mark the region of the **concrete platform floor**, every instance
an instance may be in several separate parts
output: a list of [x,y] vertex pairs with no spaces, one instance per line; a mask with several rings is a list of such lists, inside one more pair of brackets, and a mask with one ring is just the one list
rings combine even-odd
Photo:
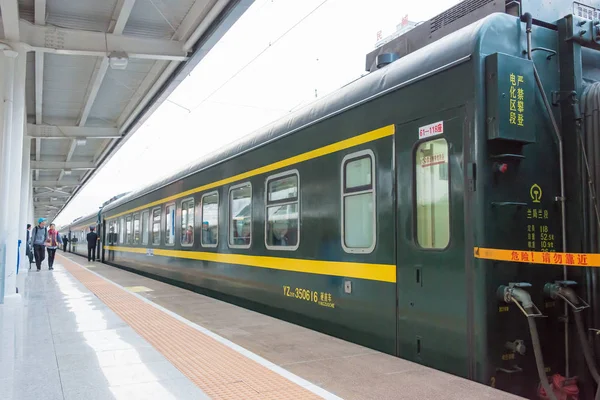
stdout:
[[26,275],[20,275],[19,284],[20,294],[6,297],[5,304],[0,304],[0,400],[50,400],[173,399],[209,399],[202,391],[83,285],[61,266],[57,256],[54,271],[49,271],[45,262],[42,271],[36,272],[35,267]]
[[352,400],[417,399],[421,400],[434,399],[480,400],[487,399],[517,399],[521,398],[492,388],[388,355],[227,303],[97,262],[90,264],[83,258],[76,255],[67,255],[67,257],[92,271],[205,328],[296,375],[344,399]]

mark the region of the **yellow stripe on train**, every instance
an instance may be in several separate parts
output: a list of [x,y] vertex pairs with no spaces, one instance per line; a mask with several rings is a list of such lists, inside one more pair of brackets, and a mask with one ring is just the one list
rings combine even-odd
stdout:
[[141,254],[149,254],[157,256],[171,257],[238,265],[261,268],[281,270],[304,273],[362,279],[393,283],[396,283],[396,266],[388,264],[376,264],[299,259],[291,258],[219,253],[178,250],[137,248],[105,245],[104,249],[109,250]]
[[267,173],[303,162],[314,159],[340,151],[364,144],[386,137],[391,136],[395,134],[395,125],[388,125],[363,134],[362,134],[291,157],[233,176],[217,181],[210,183],[151,202],[110,216],[105,216],[106,220],[114,219],[123,215],[159,205],[197,193],[232,183],[258,175]]
[[474,247],[474,254],[475,258],[499,261],[540,264],[553,265],[562,265],[578,267],[600,267],[600,254],[596,253],[569,253],[549,252],[527,251],[504,249],[497,249]]

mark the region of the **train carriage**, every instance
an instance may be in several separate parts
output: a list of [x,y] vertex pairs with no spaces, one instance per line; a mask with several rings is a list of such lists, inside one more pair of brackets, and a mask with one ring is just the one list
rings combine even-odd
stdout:
[[[565,220],[561,200],[566,189],[581,193],[575,182],[584,181],[581,162],[572,171],[564,168],[555,134],[557,123],[570,132],[580,125],[565,113],[575,107],[558,102],[554,88],[566,86],[563,62],[573,62],[579,72],[574,82],[579,90],[597,85],[598,65],[592,52],[566,57],[560,28],[576,29],[589,23],[572,15],[553,24],[495,13],[407,55],[299,111],[276,122],[168,178],[105,205],[99,216],[89,216],[72,225],[71,235],[96,222],[102,238],[102,261],[259,310],[351,341],[530,398],[537,398],[543,373],[582,376],[582,394],[591,398],[594,387],[580,351],[575,351],[575,327],[564,320],[564,305],[556,294],[576,281],[583,296],[593,296],[596,273],[573,267],[566,272],[565,262],[537,262],[535,258],[563,256],[565,231],[574,225]],[[566,160],[577,159],[577,145],[565,142]],[[566,211],[581,214],[584,195],[572,195],[580,202]],[[573,243],[584,243],[584,234],[568,230]],[[598,320],[598,310],[592,308],[588,324]],[[583,253],[586,246],[571,245],[570,250]],[[555,99],[554,109],[548,107],[547,97]],[[589,48],[600,48],[593,39]],[[573,179],[564,183],[565,173]]]
[[86,216],[77,219],[67,226],[61,229],[61,232],[65,231],[65,234],[69,240],[67,247],[68,251],[82,256],[87,257],[88,253],[87,235],[90,231],[90,228],[94,228],[99,238],[98,244],[95,249],[96,259],[100,260],[102,241],[102,237],[103,233],[101,228],[100,219],[100,213],[96,211],[96,213]]

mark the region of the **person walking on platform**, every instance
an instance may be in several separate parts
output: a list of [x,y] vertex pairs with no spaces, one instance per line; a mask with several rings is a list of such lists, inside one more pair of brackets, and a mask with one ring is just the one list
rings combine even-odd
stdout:
[[31,269],[31,266],[34,261],[31,232],[31,224],[27,224],[27,233],[25,247],[26,245],[26,254],[29,260],[29,269]]
[[38,218],[38,225],[33,229],[32,236],[32,240],[35,260],[38,273],[41,269],[41,265],[45,257],[45,243],[47,239],[48,233],[46,226],[46,218]]
[[65,252],[66,254],[67,248],[68,241],[69,241],[67,236],[63,236],[62,238],[63,248],[63,252]]
[[88,251],[88,262],[93,261],[95,262],[96,245],[98,237],[98,236],[94,231],[94,227],[90,227],[90,231],[87,235]]
[[60,234],[58,232],[55,228],[55,224],[50,224],[50,228],[48,232],[48,236],[46,242],[47,249],[48,255],[48,260],[49,270],[53,270],[53,265],[56,252],[61,240]]

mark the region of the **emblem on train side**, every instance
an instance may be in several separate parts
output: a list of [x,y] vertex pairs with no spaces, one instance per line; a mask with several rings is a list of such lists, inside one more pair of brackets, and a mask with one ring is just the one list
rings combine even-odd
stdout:
[[533,201],[533,203],[539,203],[541,202],[542,194],[542,190],[540,186],[536,184],[533,184],[530,189],[530,195]]

